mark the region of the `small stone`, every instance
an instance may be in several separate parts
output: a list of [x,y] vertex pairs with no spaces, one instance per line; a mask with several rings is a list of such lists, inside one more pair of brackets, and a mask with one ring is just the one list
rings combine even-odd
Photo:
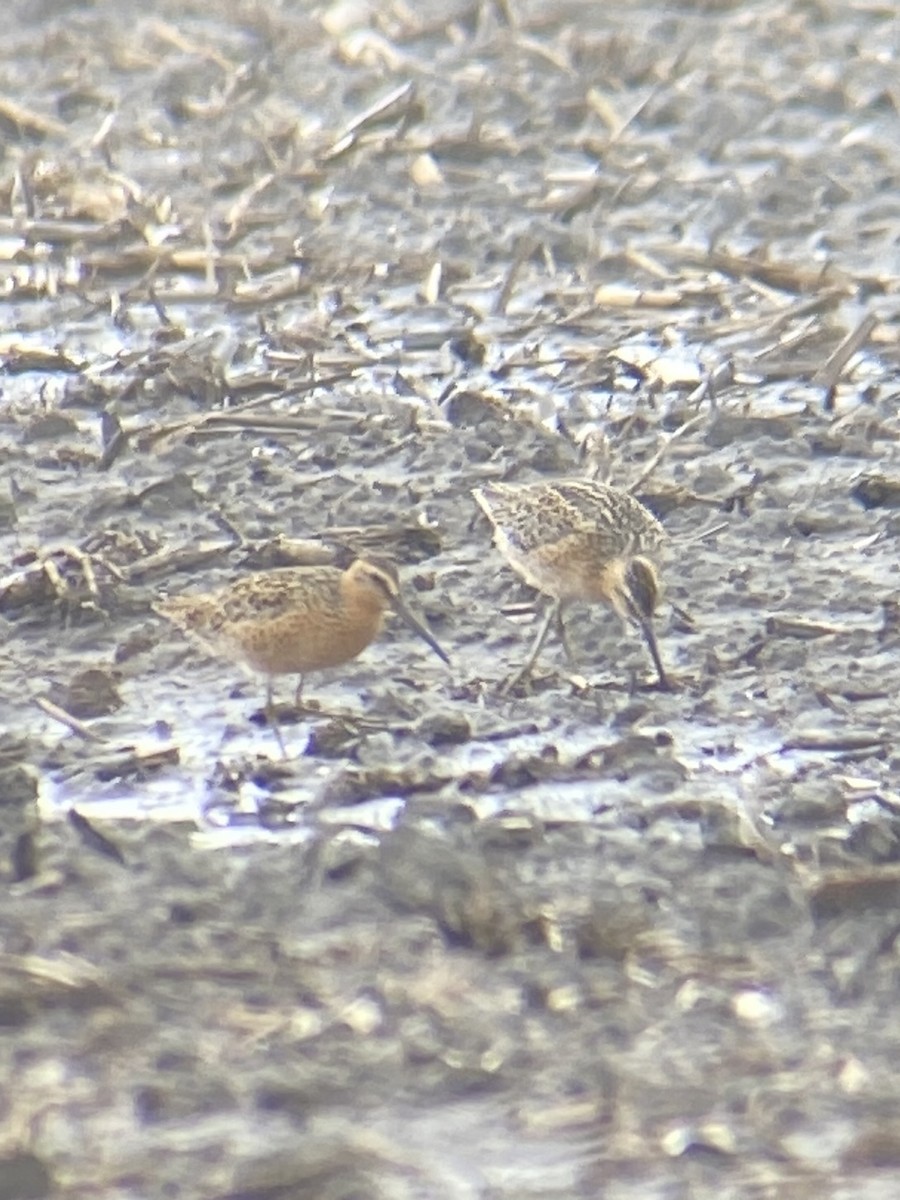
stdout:
[[460,744],[470,741],[472,734],[471,723],[464,714],[447,711],[443,711],[423,717],[416,726],[416,731],[419,737],[432,746],[452,744]]
[[79,719],[83,720],[106,716],[120,708],[123,702],[114,677],[108,672],[99,668],[89,668],[73,676],[59,702],[66,712]]
[[0,808],[25,806],[36,800],[38,794],[39,776],[35,768],[25,763],[17,763],[0,770]]

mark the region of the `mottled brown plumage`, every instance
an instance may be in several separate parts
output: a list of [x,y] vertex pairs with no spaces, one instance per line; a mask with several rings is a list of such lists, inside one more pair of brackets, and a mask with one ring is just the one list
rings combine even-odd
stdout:
[[267,709],[271,716],[273,676],[287,674],[300,675],[296,696],[299,703],[303,679],[308,672],[341,665],[356,657],[378,634],[388,609],[396,612],[445,662],[449,660],[430,632],[409,609],[401,596],[396,568],[384,560],[369,558],[354,560],[346,570],[330,565],[274,569],[248,575],[214,592],[165,599],[154,606],[157,612],[197,639],[213,654],[227,658],[267,677]]
[[518,682],[529,674],[555,620],[565,641],[562,613],[571,601],[604,602],[641,628],[663,688],[670,684],[660,658],[652,623],[660,589],[653,559],[667,539],[663,527],[641,503],[624,490],[589,480],[517,485],[490,482],[472,493],[493,526],[497,548],[525,581],[552,600],[527,663],[510,683]]

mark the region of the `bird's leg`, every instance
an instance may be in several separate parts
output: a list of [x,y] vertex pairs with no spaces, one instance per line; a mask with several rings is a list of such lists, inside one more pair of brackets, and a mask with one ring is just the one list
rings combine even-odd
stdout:
[[270,675],[267,679],[265,711],[267,723],[272,729],[280,750],[282,758],[288,758],[285,744],[280,729],[277,712],[274,704],[273,689],[273,681]]
[[303,690],[305,681],[305,677],[301,674],[299,677],[294,696],[294,709],[296,714],[304,714],[327,715],[327,712],[322,703],[314,699],[307,701],[303,699]]
[[561,605],[559,601],[549,603],[537,637],[526,662],[523,667],[507,680],[500,691],[505,694],[528,677],[545,643],[552,624],[561,620]]
[[561,601],[556,604],[556,625],[558,634],[564,650],[565,655],[569,663],[573,668],[577,668],[576,659],[569,640],[567,630],[563,618],[566,605]]

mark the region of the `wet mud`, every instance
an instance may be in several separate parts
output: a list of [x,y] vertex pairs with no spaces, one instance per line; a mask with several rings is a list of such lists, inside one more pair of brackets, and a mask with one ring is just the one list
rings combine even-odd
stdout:
[[[11,4],[1,92],[0,281],[7,314],[0,343],[0,1197],[461,1198],[892,1198],[900,1159],[896,1073],[900,875],[897,368],[897,26],[890,4],[489,4],[148,5]],[[502,688],[527,654],[540,612],[533,593],[503,564],[470,492],[483,483],[589,476],[631,489],[666,526],[659,650],[677,688],[659,691],[641,638],[602,608],[572,610],[574,665],[552,638],[528,687]],[[349,549],[395,560],[406,597],[453,659],[448,668],[399,621],[347,666],[310,677],[301,713],[286,679],[277,691],[285,758],[265,721],[263,684],[184,640],[152,610],[160,596],[214,589],[252,569],[327,562]]]

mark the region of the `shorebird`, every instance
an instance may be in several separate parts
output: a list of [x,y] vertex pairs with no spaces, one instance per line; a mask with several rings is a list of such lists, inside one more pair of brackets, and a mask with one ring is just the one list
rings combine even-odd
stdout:
[[294,704],[300,705],[304,677],[310,672],[344,664],[359,655],[379,633],[388,610],[396,612],[445,663],[450,660],[433,635],[402,599],[396,567],[385,559],[357,558],[345,569],[333,565],[281,568],[247,575],[216,591],[165,599],[154,605],[155,611],[198,640],[213,654],[223,657],[267,677],[266,714],[284,753],[284,748],[273,710],[273,678],[278,675],[299,675]]
[[659,686],[669,688],[670,682],[661,660],[652,622],[661,589],[652,555],[657,554],[667,537],[658,520],[631,494],[619,488],[594,481],[573,481],[516,485],[490,482],[473,491],[474,498],[494,527],[495,543],[512,568],[531,586],[550,598],[545,617],[525,665],[506,684],[507,689],[527,678],[547,638],[551,624],[557,623],[567,656],[571,657],[562,618],[566,608],[572,601],[605,602],[640,628],[657,671]]

